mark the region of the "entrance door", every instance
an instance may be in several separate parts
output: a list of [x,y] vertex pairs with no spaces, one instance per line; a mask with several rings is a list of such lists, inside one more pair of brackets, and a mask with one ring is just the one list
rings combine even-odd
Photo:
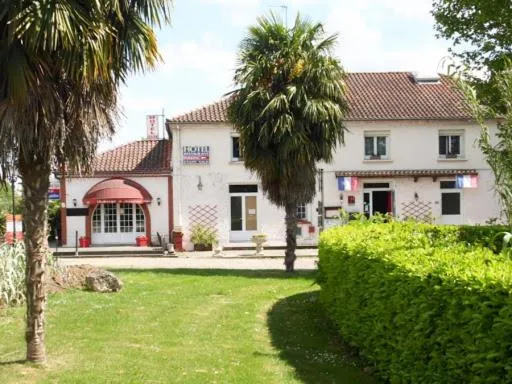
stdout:
[[137,236],[146,235],[146,229],[144,212],[141,206],[137,204],[125,203],[105,203],[97,206],[92,216],[92,244],[98,245],[121,244],[135,244]]
[[394,214],[394,196],[393,191],[389,189],[390,187],[389,183],[365,183],[364,186],[363,205],[364,203],[364,214],[368,217],[375,215],[376,213],[385,214]]
[[[230,193],[230,241],[239,242],[249,241],[253,235],[257,232],[258,227],[257,210],[257,193]],[[239,187],[230,185],[230,190],[234,190],[231,187]]]
[[455,189],[456,185],[455,181],[440,181],[441,197],[441,216],[439,220],[440,224],[462,224],[461,203],[461,190],[456,188]]

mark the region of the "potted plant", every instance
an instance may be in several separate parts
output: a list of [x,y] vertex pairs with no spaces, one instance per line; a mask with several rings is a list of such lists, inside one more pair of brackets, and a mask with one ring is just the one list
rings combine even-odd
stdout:
[[145,247],[149,245],[149,238],[146,236],[142,235],[137,237],[136,238],[136,242],[137,246],[141,247]]
[[263,254],[263,245],[266,241],[267,240],[267,236],[264,234],[256,234],[252,236],[252,240],[256,245],[256,255],[258,256],[262,256]]
[[212,244],[217,243],[217,234],[215,229],[201,224],[197,224],[191,227],[190,240],[194,245],[194,251],[212,251]]

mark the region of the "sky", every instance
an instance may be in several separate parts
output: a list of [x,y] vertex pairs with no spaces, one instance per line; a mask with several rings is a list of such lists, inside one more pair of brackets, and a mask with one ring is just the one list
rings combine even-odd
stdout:
[[236,62],[236,56],[239,44],[246,34],[248,26],[255,24],[258,17],[273,11],[292,25],[297,13],[315,22],[321,22],[329,34],[338,33],[338,43],[335,54],[348,72],[375,71],[415,71],[422,74],[432,74],[443,72],[447,61],[449,42],[435,38],[434,19],[430,13],[432,0],[219,0],[175,0],[172,24],[157,31],[159,47],[164,60],[153,72],[132,75],[121,90],[120,104],[123,115],[117,132],[111,139],[102,141],[98,150],[103,151],[119,145],[146,137],[146,115],[164,115],[167,119],[218,100],[233,88],[232,79]]

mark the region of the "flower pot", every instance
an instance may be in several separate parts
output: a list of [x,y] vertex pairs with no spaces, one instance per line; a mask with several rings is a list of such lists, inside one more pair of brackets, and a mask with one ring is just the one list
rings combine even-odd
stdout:
[[144,236],[140,236],[136,238],[136,245],[139,247],[147,247],[149,245],[149,241],[148,237]]
[[212,245],[210,244],[194,244],[194,251],[211,251],[212,249]]
[[82,248],[86,248],[90,247],[90,238],[88,237],[80,237],[79,240],[79,246]]

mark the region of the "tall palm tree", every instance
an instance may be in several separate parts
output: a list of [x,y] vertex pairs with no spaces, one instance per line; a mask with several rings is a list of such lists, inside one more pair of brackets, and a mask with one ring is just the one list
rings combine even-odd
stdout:
[[[117,97],[119,87],[130,72],[152,68],[159,59],[155,35],[151,26],[169,22],[172,0],[107,0],[103,1],[85,0],[72,1],[54,0],[0,0],[0,147],[0,179],[4,180],[13,167],[17,168],[22,178],[24,194],[25,240],[27,259],[26,277],[27,309],[26,339],[28,361],[41,362],[46,360],[44,314],[46,299],[44,284],[47,249],[47,195],[50,173],[55,166],[66,164],[69,169],[87,171],[100,137],[111,134],[114,130],[118,114]],[[19,160],[14,165],[9,159],[13,156]]]
[[311,202],[315,194],[316,174],[316,163],[320,161],[331,161],[335,147],[343,142],[345,128],[342,120],[347,109],[344,80],[345,74],[338,60],[332,56],[332,50],[336,42],[337,35],[326,36],[322,24],[314,23],[297,16],[293,27],[287,28],[275,15],[259,18],[257,25],[250,27],[248,36],[242,40],[238,55],[238,63],[234,78],[236,89],[233,93],[228,113],[230,121],[239,131],[245,166],[260,177],[263,190],[273,204],[286,208],[286,247],[285,264],[287,271],[294,271],[297,221],[296,211],[297,205]]

